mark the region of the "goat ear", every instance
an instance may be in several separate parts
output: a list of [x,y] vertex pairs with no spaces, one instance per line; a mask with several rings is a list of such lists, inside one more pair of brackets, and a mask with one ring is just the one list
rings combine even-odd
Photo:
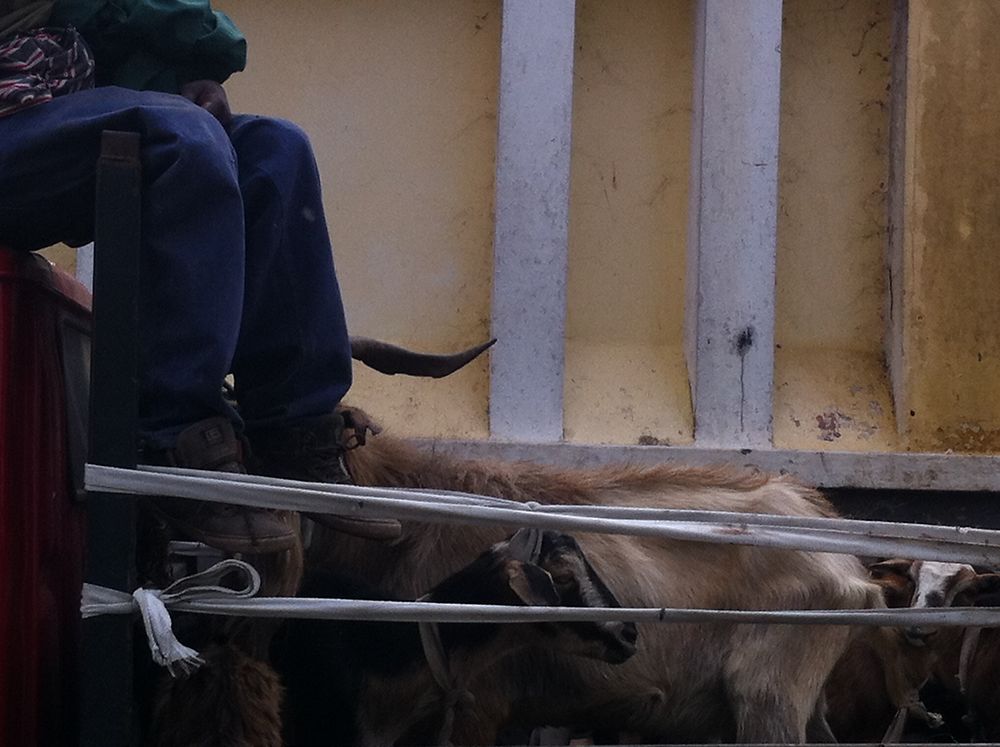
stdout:
[[977,605],[984,606],[995,606],[1000,604],[1000,573],[982,573],[976,575],[972,588],[974,591]]
[[912,560],[894,558],[887,560],[874,563],[867,566],[869,573],[873,580],[880,580],[888,576],[901,576],[909,578],[909,572],[912,565]]
[[869,565],[868,568],[871,580],[881,588],[887,605],[892,608],[902,608],[910,605],[914,585],[909,573],[912,564],[910,560],[892,559]]
[[507,577],[509,587],[526,606],[559,606],[560,600],[552,579],[548,573],[538,566],[517,561],[512,561],[507,564]]
[[535,528],[521,528],[508,540],[508,553],[513,559],[527,563],[536,563],[540,557],[542,544],[542,531]]

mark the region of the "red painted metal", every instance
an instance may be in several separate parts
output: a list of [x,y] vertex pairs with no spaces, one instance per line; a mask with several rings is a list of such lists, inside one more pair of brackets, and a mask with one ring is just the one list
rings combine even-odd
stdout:
[[83,361],[67,367],[67,356],[80,355],[90,326],[89,295],[84,287],[37,255],[0,248],[0,744],[10,747],[75,744],[78,727],[80,602],[84,556],[85,514],[71,480],[67,390],[85,402],[86,379],[66,382],[66,368],[84,371]]

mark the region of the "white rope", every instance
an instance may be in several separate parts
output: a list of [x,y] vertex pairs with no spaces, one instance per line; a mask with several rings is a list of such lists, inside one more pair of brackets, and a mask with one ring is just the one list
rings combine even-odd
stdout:
[[[859,522],[816,518],[724,513],[725,521],[719,521],[712,512],[683,512],[685,520],[654,518],[609,518],[607,509],[590,506],[558,507],[436,491],[416,491],[388,488],[367,488],[178,469],[143,467],[133,470],[87,464],[86,481],[88,490],[157,496],[162,495],[260,507],[282,508],[305,512],[443,522],[532,527],[573,532],[598,532],[661,537],[671,539],[886,557],[890,556],[1000,566],[1000,532],[978,529],[950,528],[913,524],[899,527],[886,522]],[[652,516],[639,508],[625,508],[628,516]]]
[[[106,614],[131,614],[138,611],[142,617],[153,660],[158,664],[166,667],[172,676],[189,675],[204,663],[198,652],[180,643],[174,634],[168,609],[184,602],[195,602],[199,600],[221,600],[246,599],[255,595],[260,589],[260,578],[255,569],[245,562],[230,559],[222,561],[204,571],[180,579],[163,590],[151,589],[137,589],[131,594],[87,583],[83,585],[81,612],[83,618]],[[243,584],[234,588],[222,585],[223,578],[233,575]]]
[[[450,744],[457,708],[460,704],[466,706],[474,702],[474,697],[469,690],[461,686],[451,671],[447,655],[444,649],[437,622],[418,622],[418,629],[424,656],[432,675],[442,694],[443,719],[431,744]],[[416,601],[421,602],[426,598],[422,597]]]
[[[531,607],[496,605],[284,597],[257,597],[238,600],[211,598],[166,601],[165,606],[174,611],[214,615],[233,615],[254,618],[278,618],[455,623],[524,623],[543,622],[628,621],[639,623],[700,623],[705,622],[883,626],[963,626],[1000,627],[1000,607],[988,607],[821,610],[727,610],[705,609],[565,607]],[[105,605],[103,614],[121,614],[134,612],[134,606]]]

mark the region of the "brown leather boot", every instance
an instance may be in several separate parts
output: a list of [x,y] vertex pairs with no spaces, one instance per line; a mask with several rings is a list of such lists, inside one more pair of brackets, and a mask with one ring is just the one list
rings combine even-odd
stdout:
[[[265,509],[171,497],[159,497],[150,502],[153,512],[174,528],[191,539],[228,552],[262,554],[291,550],[298,541],[291,512]],[[235,473],[245,473],[243,445],[236,436],[232,424],[224,417],[213,417],[198,422],[181,432],[173,449],[143,453],[143,461],[151,464]]]
[[[344,461],[344,454],[348,447],[345,431],[345,422],[340,412],[299,420],[292,424],[252,430],[247,433],[251,448],[250,469],[255,474],[311,482],[338,484],[355,484]],[[381,540],[393,540],[401,535],[401,525],[397,520],[307,513],[308,517],[320,524],[359,537]]]

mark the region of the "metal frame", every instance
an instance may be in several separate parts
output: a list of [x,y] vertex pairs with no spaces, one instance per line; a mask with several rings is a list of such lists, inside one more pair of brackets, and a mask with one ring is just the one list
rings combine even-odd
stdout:
[[[782,0],[733,3],[728,0],[698,0],[696,26],[687,317],[687,352],[698,445],[734,448],[765,447],[771,444],[778,137]],[[491,353],[490,437],[517,442],[558,443],[562,437],[569,197],[569,163],[572,123],[575,0],[504,0],[496,182],[495,265],[492,334],[504,342]]]
[[962,492],[986,491],[1000,493],[1000,456],[920,453],[878,453],[765,449],[706,448],[695,446],[633,446],[502,442],[493,441],[417,439],[416,443],[423,448],[461,457],[538,461],[566,467],[595,467],[625,461],[639,466],[674,463],[695,466],[726,464],[739,467],[751,467],[778,474],[788,474],[817,487],[833,489],[841,488]]

